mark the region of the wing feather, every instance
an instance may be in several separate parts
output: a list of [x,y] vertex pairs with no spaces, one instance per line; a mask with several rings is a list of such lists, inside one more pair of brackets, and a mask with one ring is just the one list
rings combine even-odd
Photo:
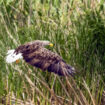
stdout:
[[52,52],[49,50],[45,48],[41,47],[40,47],[36,50],[30,51],[29,53],[25,52],[23,54],[23,59],[28,63],[34,66],[42,69],[43,71],[48,70],[49,72],[53,72],[59,75],[63,75],[64,76],[69,75],[73,75],[75,72],[74,68],[65,63],[62,58],[57,54],[53,52]]

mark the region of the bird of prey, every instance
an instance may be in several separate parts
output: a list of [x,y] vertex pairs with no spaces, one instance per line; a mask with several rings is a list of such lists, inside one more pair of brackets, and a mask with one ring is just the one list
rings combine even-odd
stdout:
[[48,70],[50,72],[54,72],[56,74],[63,76],[70,76],[68,75],[74,76],[72,75],[76,72],[75,71],[74,67],[69,66],[71,65],[66,64],[66,63],[62,58],[62,57],[58,55],[58,54],[51,51],[44,47],[47,46],[53,46],[52,42],[51,44],[50,41],[39,40],[35,40],[35,41],[24,44],[16,48],[17,49],[8,50],[6,58],[6,62],[9,63],[15,62],[16,60],[16,62],[20,59],[24,59],[25,61],[31,65],[41,69],[44,71]]

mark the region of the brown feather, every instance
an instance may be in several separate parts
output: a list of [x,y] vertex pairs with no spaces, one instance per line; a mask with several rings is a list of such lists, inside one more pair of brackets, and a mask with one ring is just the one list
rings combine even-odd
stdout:
[[45,48],[44,47],[34,43],[35,44],[31,44],[29,43],[25,45],[23,45],[21,46],[16,49],[16,53],[20,53],[18,52],[22,53],[23,57],[23,58],[25,61],[33,66],[40,68],[44,71],[47,70],[50,72],[53,72],[59,75],[63,75],[64,76],[69,75],[73,75],[75,72],[74,68],[65,63],[62,58],[57,54],[53,52],[52,52],[49,50]]

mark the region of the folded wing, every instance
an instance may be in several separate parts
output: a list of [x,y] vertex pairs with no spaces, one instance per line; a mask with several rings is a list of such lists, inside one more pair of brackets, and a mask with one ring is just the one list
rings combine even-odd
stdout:
[[49,50],[45,48],[41,47],[40,46],[37,50],[29,51],[30,52],[24,51],[23,54],[23,58],[25,61],[33,66],[37,67],[43,70],[43,71],[48,70],[50,72],[54,72],[56,74],[63,76],[73,75],[75,73],[75,69],[67,64],[66,63],[59,55],[53,52],[52,52]]

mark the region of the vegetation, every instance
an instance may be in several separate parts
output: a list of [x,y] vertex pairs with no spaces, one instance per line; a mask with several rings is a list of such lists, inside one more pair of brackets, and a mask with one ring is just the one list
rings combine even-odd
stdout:
[[[0,0],[0,103],[6,105],[8,104],[13,105],[15,104],[20,105],[53,105],[54,103],[57,105],[105,105],[105,95],[104,91],[105,83],[105,72],[104,74],[105,66],[105,7],[105,1],[103,0],[43,0]],[[62,77],[52,74],[54,73],[43,72],[39,69],[33,67],[29,65],[22,61],[18,64],[15,63],[11,64],[6,64],[5,59],[6,53],[8,49],[13,49],[22,44],[34,40],[38,40],[36,39],[43,40],[49,40],[54,44],[54,48],[48,48],[53,51],[58,53],[67,63],[73,66],[77,69],[77,74],[73,77]]]

